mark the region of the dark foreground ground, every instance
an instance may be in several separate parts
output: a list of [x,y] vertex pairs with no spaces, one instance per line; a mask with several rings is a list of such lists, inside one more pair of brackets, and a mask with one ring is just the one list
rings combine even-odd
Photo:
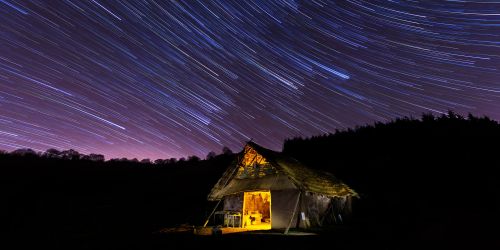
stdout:
[[[444,228],[440,224],[426,232],[420,232],[398,238],[387,234],[384,230],[378,230],[374,228],[357,228],[352,226],[339,226],[324,232],[318,232],[314,235],[304,235],[300,232],[292,232],[288,235],[284,235],[281,231],[274,231],[228,234],[220,236],[199,236],[187,233],[165,234],[152,233],[116,234],[111,232],[101,235],[58,235],[38,237],[45,234],[41,232],[40,236],[27,235],[23,238],[16,239],[10,238],[10,249],[67,249],[231,249],[306,249],[316,247],[331,249],[499,249],[500,243],[498,236],[498,231],[494,228],[476,228],[476,233],[459,233],[460,227],[453,230]],[[449,234],[454,230],[457,234]]]
[[382,230],[378,230],[365,225],[362,228],[351,225],[349,226],[337,226],[322,232],[316,232],[316,235],[301,235],[301,232],[293,232],[289,235],[284,235],[281,231],[232,234],[217,237],[209,236],[204,237],[189,235],[164,235],[153,237],[148,246],[152,249],[162,249],[168,246],[173,246],[189,248],[207,247],[214,248],[232,247],[246,249],[255,249],[259,248],[268,249],[307,249],[315,247],[329,249],[443,249],[499,249],[500,243],[497,232],[493,229],[480,229],[474,234],[467,235],[458,233],[454,235],[448,233],[453,230],[446,232],[447,229],[436,227],[433,232],[421,232],[408,235],[399,235],[399,239],[396,235],[389,236]]
[[283,151],[308,165],[330,171],[357,191],[361,198],[353,203],[352,219],[343,224],[330,227],[313,236],[286,236],[278,234],[236,234],[219,237],[204,237],[187,234],[157,234],[158,230],[182,224],[201,225],[215,205],[206,201],[206,196],[236,155],[228,153],[201,160],[193,158],[183,161],[153,164],[130,161],[94,161],[67,153],[56,157],[32,154],[0,154],[0,238],[0,249],[176,249],[187,248],[224,249],[228,248],[249,249],[267,248],[282,249],[304,249],[315,247],[336,249],[500,249],[500,124],[487,118],[464,118],[451,116],[437,118],[426,116],[421,120],[407,119],[306,139],[298,138],[285,142]]

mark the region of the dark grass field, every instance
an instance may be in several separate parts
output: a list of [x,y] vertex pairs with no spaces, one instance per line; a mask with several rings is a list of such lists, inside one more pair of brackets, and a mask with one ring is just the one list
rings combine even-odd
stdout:
[[207,194],[226,168],[235,158],[235,154],[224,154],[205,160],[195,159],[166,164],[145,164],[129,161],[114,161],[100,162],[78,159],[54,159],[36,155],[0,154],[0,215],[3,240],[0,244],[9,245],[0,249],[173,249],[190,248],[221,249],[228,248],[251,249],[265,248],[284,249],[304,249],[325,246],[329,249],[500,249],[499,226],[500,222],[500,127],[497,122],[484,118],[465,118],[452,117],[426,118],[422,121],[407,119],[313,138],[289,140],[285,144],[285,151],[309,165],[330,171],[357,191],[361,198],[354,201],[351,220],[314,231],[316,236],[281,235],[279,231],[224,235],[220,237],[200,236],[184,233],[171,234],[157,233],[163,228],[175,227],[182,224],[201,225],[215,205],[206,201]]
[[[300,235],[300,232],[293,232],[289,235],[285,235],[280,231],[273,231],[229,234],[220,236],[199,236],[187,233],[165,234],[138,232],[121,234],[110,232],[100,234],[80,234],[74,233],[49,236],[43,233],[37,236],[27,234],[16,240],[10,239],[12,244],[8,249],[72,249],[222,249],[227,248],[250,249],[308,249],[312,248],[345,249],[473,249],[497,249],[500,245],[497,238],[497,233],[493,228],[487,229],[479,229],[473,234],[468,233],[454,234],[449,232],[461,230],[449,230],[440,225],[435,225],[426,232],[413,233],[391,232],[374,228],[365,229],[367,225],[362,225],[363,228],[350,226],[339,226],[338,228],[316,233],[318,235]],[[490,231],[485,235],[480,234]]]

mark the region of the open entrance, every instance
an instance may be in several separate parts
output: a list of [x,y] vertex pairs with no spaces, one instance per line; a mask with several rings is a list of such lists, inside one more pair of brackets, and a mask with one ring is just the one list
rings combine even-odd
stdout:
[[244,192],[243,211],[243,227],[252,230],[262,230],[271,229],[271,195],[270,191],[260,191],[258,192]]

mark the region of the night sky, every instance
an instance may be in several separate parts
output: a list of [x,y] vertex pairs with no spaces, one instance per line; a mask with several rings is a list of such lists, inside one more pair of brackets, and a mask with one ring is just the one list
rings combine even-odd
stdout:
[[437,114],[451,110],[464,114],[487,115],[494,119],[500,119],[500,2],[488,1],[337,1],[287,1],[283,0],[261,1],[109,1],[99,0],[77,1],[42,1],[0,0],[0,149],[11,151],[17,148],[31,148],[41,152],[49,148],[64,149],[72,148],[82,153],[103,153],[107,159],[117,157],[157,159],[193,155],[203,157],[210,151],[220,152],[224,145],[238,152],[251,137],[255,142],[275,150],[281,150],[283,139],[296,136],[311,136],[351,127],[407,116],[419,117],[423,113],[432,112]]

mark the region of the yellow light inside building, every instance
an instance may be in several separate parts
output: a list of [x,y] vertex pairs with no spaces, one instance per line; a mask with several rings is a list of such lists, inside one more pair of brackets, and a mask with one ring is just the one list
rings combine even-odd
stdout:
[[243,227],[252,230],[267,230],[271,229],[271,195],[270,191],[260,191],[256,192],[244,192],[243,210],[242,223]]

